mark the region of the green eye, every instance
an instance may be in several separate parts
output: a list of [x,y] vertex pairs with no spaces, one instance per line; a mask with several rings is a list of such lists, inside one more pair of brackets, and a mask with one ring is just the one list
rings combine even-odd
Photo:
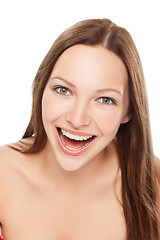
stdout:
[[63,87],[56,87],[54,90],[59,94],[65,96],[71,95],[70,94],[70,92],[67,88]]
[[104,97],[102,97],[98,99],[98,103],[99,102],[106,105],[111,105],[115,104],[114,100],[110,99],[112,98]]

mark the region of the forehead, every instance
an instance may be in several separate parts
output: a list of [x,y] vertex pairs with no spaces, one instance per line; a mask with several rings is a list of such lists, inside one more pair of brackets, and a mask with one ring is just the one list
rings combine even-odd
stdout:
[[91,46],[78,44],[71,47],[64,51],[57,61],[54,67],[51,75],[60,75],[60,76],[76,82],[77,81],[83,81],[81,80],[88,81],[96,82],[100,85],[110,81],[110,84],[114,85],[115,84],[119,84],[125,86],[128,84],[128,76],[126,68],[122,60],[115,54],[109,50],[101,46]]

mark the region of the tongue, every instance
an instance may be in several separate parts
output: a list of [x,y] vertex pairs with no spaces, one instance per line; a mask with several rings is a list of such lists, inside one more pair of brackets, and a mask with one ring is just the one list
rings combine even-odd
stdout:
[[71,139],[65,136],[63,136],[66,147],[67,146],[75,149],[79,149],[83,147],[88,140],[85,140],[79,141]]

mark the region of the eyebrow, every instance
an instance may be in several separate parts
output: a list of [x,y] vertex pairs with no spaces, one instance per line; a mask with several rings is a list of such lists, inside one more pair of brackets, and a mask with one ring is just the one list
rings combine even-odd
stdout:
[[119,94],[121,96],[123,96],[123,93],[120,91],[116,89],[110,88],[106,88],[108,89],[103,89],[97,90],[98,93],[105,92],[115,92]]
[[52,80],[57,79],[58,79],[69,85],[74,88],[76,88],[76,86],[67,80],[59,76],[53,76],[53,78],[52,76],[50,80],[54,79]]
[[[72,83],[65,79],[59,76],[53,76],[49,79],[51,80],[58,79],[62,81],[70,86],[74,88],[76,88],[76,86]],[[106,89],[101,89],[97,90],[98,93],[105,92],[115,92],[119,94],[121,96],[123,96],[123,93],[120,91],[116,89],[112,88],[108,88]]]

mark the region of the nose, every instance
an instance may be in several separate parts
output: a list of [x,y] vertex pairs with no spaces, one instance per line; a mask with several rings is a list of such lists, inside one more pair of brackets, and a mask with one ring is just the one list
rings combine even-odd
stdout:
[[83,101],[83,103],[79,101],[80,102],[75,102],[77,103],[73,105],[71,109],[67,112],[67,121],[71,124],[72,124],[73,127],[78,129],[79,128],[83,126],[87,126],[90,125],[91,121],[91,118],[89,114],[88,107]]

